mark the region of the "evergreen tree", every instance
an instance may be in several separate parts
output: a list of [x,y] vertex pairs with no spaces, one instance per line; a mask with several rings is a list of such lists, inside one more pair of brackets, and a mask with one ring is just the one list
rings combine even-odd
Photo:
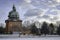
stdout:
[[54,25],[51,23],[49,26],[49,30],[50,28],[49,33],[52,34],[53,34],[54,30]]
[[41,30],[41,33],[46,35],[47,34],[49,33],[48,24],[45,22],[43,22]]
[[31,27],[31,33],[33,34],[37,34],[37,30],[38,30],[36,26],[35,25],[34,23]]
[[2,27],[0,27],[0,34],[3,34],[4,32],[4,28]]
[[59,27],[57,29],[57,34],[60,35],[60,24]]

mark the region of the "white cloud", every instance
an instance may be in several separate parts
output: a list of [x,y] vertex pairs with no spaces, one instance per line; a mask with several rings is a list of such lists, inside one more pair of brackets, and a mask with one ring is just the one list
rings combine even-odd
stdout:
[[60,0],[55,0],[56,2],[60,2]]
[[24,2],[31,3],[31,0],[23,0],[26,1]]
[[32,20],[37,21],[35,20],[41,21],[54,22],[54,23],[58,20],[60,20],[60,11],[57,6],[59,6],[60,8],[59,4],[60,5],[58,2],[60,0],[24,0],[25,2],[21,4],[21,8],[24,10],[27,10],[25,14],[23,15],[25,15],[27,20]]
[[44,15],[45,15],[45,14],[48,10],[49,9],[44,10],[46,9],[29,9],[25,14],[24,16],[28,17],[35,16],[40,16],[40,17]]

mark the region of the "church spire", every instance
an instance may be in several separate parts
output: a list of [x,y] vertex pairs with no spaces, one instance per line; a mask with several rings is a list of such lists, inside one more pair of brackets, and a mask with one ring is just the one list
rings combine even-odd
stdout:
[[13,5],[13,11],[16,11],[15,5]]

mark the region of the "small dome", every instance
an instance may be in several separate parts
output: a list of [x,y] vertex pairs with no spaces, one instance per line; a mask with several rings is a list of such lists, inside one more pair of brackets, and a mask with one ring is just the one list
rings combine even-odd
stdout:
[[17,11],[16,13],[16,9],[14,5],[13,6],[13,10],[9,12],[9,16],[8,14],[9,19],[10,19],[13,20],[11,19],[15,20],[19,20],[19,15]]

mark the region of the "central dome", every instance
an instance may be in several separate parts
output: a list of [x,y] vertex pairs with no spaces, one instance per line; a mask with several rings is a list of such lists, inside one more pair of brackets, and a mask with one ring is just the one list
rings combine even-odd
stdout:
[[15,6],[13,4],[13,10],[9,12],[9,16],[8,14],[9,20],[19,20],[19,15],[17,11],[16,10]]

